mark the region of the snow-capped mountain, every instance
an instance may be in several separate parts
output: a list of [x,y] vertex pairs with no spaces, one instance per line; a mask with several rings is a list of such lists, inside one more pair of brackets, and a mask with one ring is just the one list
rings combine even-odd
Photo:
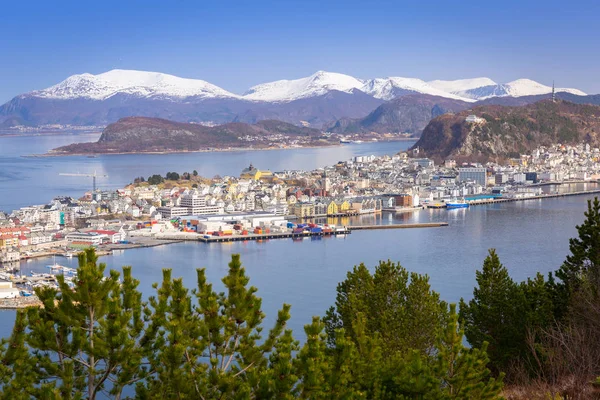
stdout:
[[182,78],[162,73],[130,70],[122,70],[117,69],[96,75],[87,73],[71,76],[62,82],[43,90],[35,91],[29,94],[36,97],[55,99],[65,99],[84,98],[96,100],[104,100],[118,94],[126,94],[143,97],[183,98],[193,96],[204,98],[237,98],[240,97],[219,87],[202,80]]
[[334,90],[349,93],[354,89],[360,89],[363,85],[363,81],[348,75],[323,71],[319,71],[309,77],[292,80],[281,80],[257,85],[252,87],[244,93],[243,98],[249,100],[275,102],[291,101],[311,97],[319,96]]
[[[127,116],[159,117],[177,121],[218,124],[235,121],[253,123],[263,119],[275,119],[296,124],[309,124],[314,127],[323,127],[343,118],[362,118],[387,101],[408,95],[407,102],[416,105],[432,96],[449,100],[464,102],[466,106],[479,100],[501,97],[510,102],[511,96],[530,96],[550,93],[552,88],[530,80],[522,79],[500,85],[488,78],[465,79],[453,81],[425,81],[414,78],[391,77],[362,80],[345,74],[319,71],[310,76],[298,79],[277,81],[253,86],[241,96],[202,80],[181,78],[163,73],[127,70],[113,70],[95,75],[87,73],[72,76],[49,88],[19,95],[0,107],[0,127],[56,125],[96,126],[109,124]],[[562,93],[575,103],[587,101],[584,93],[576,89],[558,89]],[[425,112],[426,108],[416,107],[414,112]],[[424,118],[431,118],[432,113],[428,112]],[[404,108],[413,110],[409,104]]]
[[[453,81],[431,81],[429,84],[438,88],[444,90],[461,97],[476,100],[482,100],[494,97],[514,97],[529,96],[547,94],[552,92],[552,87],[544,85],[529,79],[520,79],[504,84],[498,84],[487,78],[478,78],[474,79],[469,79]],[[582,96],[587,94],[577,89],[563,88],[556,88],[556,92],[564,92]]]
[[467,79],[451,80],[435,80],[427,82],[429,86],[437,89],[443,92],[450,93],[456,93],[463,92],[469,90],[486,86],[496,85],[496,82],[486,77],[482,77],[478,78]]
[[360,90],[377,98],[385,100],[390,100],[403,95],[415,93],[420,93],[466,101],[475,101],[439,89],[430,85],[426,82],[422,80],[414,78],[392,77],[386,78],[379,78],[367,80]]

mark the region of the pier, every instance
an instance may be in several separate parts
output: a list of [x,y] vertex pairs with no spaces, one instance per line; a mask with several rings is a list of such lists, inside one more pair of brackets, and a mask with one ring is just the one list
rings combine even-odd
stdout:
[[472,200],[468,201],[470,206],[482,205],[500,203],[520,201],[554,198],[572,196],[583,195],[596,194],[600,194],[600,189],[594,189],[583,191],[562,193],[546,194],[541,195],[524,197],[516,198],[504,198],[488,199]]
[[357,230],[371,230],[394,229],[422,228],[428,228],[443,227],[448,226],[448,222],[432,222],[430,223],[420,223],[400,224],[378,225],[351,226],[349,228],[350,231]]
[[390,224],[386,225],[365,225],[349,226],[329,232],[305,232],[301,233],[285,232],[277,232],[261,234],[235,235],[205,237],[204,235],[190,233],[183,235],[165,235],[157,236],[154,238],[158,240],[181,241],[197,241],[205,243],[219,243],[254,240],[259,241],[274,239],[287,239],[285,238],[298,239],[316,237],[341,236],[350,234],[356,230],[374,230],[397,229],[426,228],[432,228],[448,226],[448,222],[433,222],[429,223]]

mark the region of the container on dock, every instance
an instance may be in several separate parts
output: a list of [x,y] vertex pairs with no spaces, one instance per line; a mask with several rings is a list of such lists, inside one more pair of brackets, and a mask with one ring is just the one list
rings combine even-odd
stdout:
[[298,229],[299,228],[303,228],[307,227],[307,224],[297,224]]
[[313,223],[309,223],[308,226],[309,228],[313,228],[317,227],[317,225]]
[[330,227],[326,227],[322,229],[322,232],[326,234],[329,234],[333,232],[333,231]]
[[304,232],[304,229],[302,228],[294,228],[292,232],[295,234],[300,234]]
[[248,235],[248,231],[247,230],[243,230],[242,232],[241,230],[241,235]]
[[234,224],[233,229],[238,230],[242,230],[242,225],[240,224]]
[[316,226],[311,228],[311,233],[322,233],[322,228],[318,227],[317,228]]
[[295,227],[295,224],[291,222],[288,222],[287,224],[287,228],[292,229]]
[[257,234],[262,234],[263,232],[263,230],[262,229],[257,227],[257,228],[254,229],[254,233]]

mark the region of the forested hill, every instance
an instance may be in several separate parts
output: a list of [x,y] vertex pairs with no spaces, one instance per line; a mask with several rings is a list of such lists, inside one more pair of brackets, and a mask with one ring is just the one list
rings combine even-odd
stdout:
[[[544,100],[526,106],[512,107],[494,105],[480,106],[454,114],[446,114],[433,119],[425,128],[420,139],[414,146],[419,148],[425,156],[437,159],[454,158],[475,161],[499,160],[509,157],[516,157],[520,154],[526,153],[541,145],[549,145],[558,143],[573,144],[585,141],[594,146],[600,146],[600,106],[577,104],[560,100],[554,103],[550,100]],[[480,118],[475,122],[466,121],[469,114]]]
[[[198,124],[184,123],[155,118],[141,117],[127,117],[107,126],[97,143],[79,143],[54,149],[52,153],[59,154],[110,153],[145,152],[193,151],[209,149],[240,148],[260,148],[269,147],[274,135],[299,138],[314,145],[321,141],[321,132],[316,129],[296,126],[285,122],[270,120],[260,121],[255,124],[239,123],[230,123],[213,126],[206,126]],[[283,144],[285,139],[274,138]]]

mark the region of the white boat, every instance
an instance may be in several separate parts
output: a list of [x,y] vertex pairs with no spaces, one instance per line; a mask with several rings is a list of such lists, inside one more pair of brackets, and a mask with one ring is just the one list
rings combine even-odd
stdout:
[[62,271],[65,267],[58,264],[55,260],[55,255],[53,258],[53,264],[49,265],[46,265],[46,268],[50,269],[52,271]]

